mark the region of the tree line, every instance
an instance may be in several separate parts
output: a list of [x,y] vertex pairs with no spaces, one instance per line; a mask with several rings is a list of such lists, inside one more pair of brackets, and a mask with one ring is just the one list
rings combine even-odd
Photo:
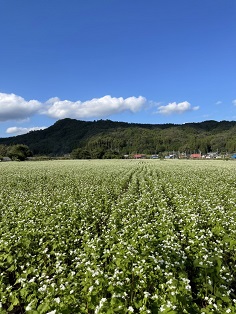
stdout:
[[16,160],[23,161],[27,159],[28,157],[32,157],[33,155],[31,151],[27,145],[19,144],[7,146],[1,144],[0,147],[0,160],[3,160],[4,157],[8,157],[12,160]]
[[217,151],[223,153],[231,153],[236,152],[236,121],[222,121],[218,122],[213,120],[196,123],[188,123],[180,125],[168,124],[140,124],[120,122],[114,122],[109,120],[83,121],[72,119],[61,119],[45,130],[33,131],[27,134],[6,138],[0,138],[0,145],[10,146],[9,151],[16,150],[15,145],[26,145],[34,156],[46,155],[52,157],[59,157],[69,153],[73,158],[119,158],[126,154],[128,155],[140,153],[148,155],[176,151],[183,152],[187,154],[198,152],[204,154]]

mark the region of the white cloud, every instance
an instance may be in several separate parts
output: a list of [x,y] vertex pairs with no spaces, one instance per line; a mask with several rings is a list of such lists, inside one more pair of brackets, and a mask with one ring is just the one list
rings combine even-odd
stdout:
[[56,119],[71,118],[81,119],[106,117],[110,115],[127,111],[136,112],[140,110],[147,101],[143,96],[136,97],[132,96],[125,99],[121,97],[117,98],[109,95],[100,98],[96,98],[89,100],[83,102],[79,100],[74,102],[69,100],[61,100],[56,97],[50,99],[44,103],[42,103],[36,100],[31,100],[27,101],[23,98],[14,94],[10,94],[0,93],[0,121],[17,120],[24,120],[35,114],[47,115],[48,116]]
[[157,111],[157,113],[165,115],[169,115],[177,113],[177,114],[181,114],[187,112],[187,111],[191,111],[198,110],[199,108],[199,106],[192,107],[190,103],[186,101],[179,103],[174,102],[164,106],[160,106]]
[[222,104],[222,101],[218,101],[214,104],[218,105]]
[[135,113],[141,109],[146,102],[145,98],[141,96],[137,97],[130,97],[125,99],[121,97],[117,98],[107,95],[101,98],[95,98],[84,102],[78,101],[74,102],[67,100],[61,100],[58,98],[52,98],[48,100],[45,104],[46,109],[42,109],[41,114],[44,114],[50,117],[59,119],[66,118],[74,118],[79,119],[97,117],[105,117],[113,114],[120,113],[124,111],[130,111]]
[[[119,97],[112,97],[109,95],[99,98],[95,98],[83,102],[79,100],[78,101],[62,100],[56,97],[50,99],[44,103],[42,103],[36,100],[31,100],[27,101],[23,98],[14,94],[10,94],[0,93],[0,121],[15,120],[23,120],[28,118],[33,115],[40,114],[56,119],[71,118],[80,119],[101,118],[126,111],[129,111],[134,113],[140,111],[144,106],[158,107],[156,113],[167,115],[179,113],[178,114],[199,109],[199,107],[192,107],[190,103],[186,101],[179,103],[174,102],[167,105],[162,105],[161,103],[153,102],[148,102],[143,96],[136,97],[132,96],[127,98]],[[23,134],[29,132],[30,128],[20,128],[15,127],[6,129],[8,134]],[[232,102],[236,104],[236,100]]]
[[232,102],[235,107],[236,105],[236,100],[235,98]]
[[46,129],[48,127],[42,126],[44,127],[34,127],[30,128],[18,127],[11,127],[7,128],[6,133],[9,134],[13,134],[18,135],[25,134],[31,131],[34,131]]
[[0,93],[0,121],[17,120],[25,119],[26,118],[36,113],[37,113],[41,106],[40,102],[36,100],[33,100],[27,101],[23,98],[14,94],[10,94]]

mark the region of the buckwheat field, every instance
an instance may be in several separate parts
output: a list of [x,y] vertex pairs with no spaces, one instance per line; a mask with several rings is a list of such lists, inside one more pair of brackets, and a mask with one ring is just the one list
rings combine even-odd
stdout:
[[101,313],[177,313],[236,313],[236,162],[231,161],[147,160],[93,160],[81,161],[0,162],[0,313],[54,314]]

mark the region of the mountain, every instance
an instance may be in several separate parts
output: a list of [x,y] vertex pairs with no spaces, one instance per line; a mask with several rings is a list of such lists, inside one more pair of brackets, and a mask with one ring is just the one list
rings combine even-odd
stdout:
[[201,150],[202,152],[213,151],[227,151],[232,152],[236,150],[236,121],[222,121],[218,122],[213,120],[196,123],[188,123],[180,125],[176,124],[142,124],[119,122],[114,122],[109,120],[83,121],[67,118],[58,121],[53,125],[44,130],[32,131],[26,134],[7,138],[0,138],[0,144],[8,145],[17,144],[25,144],[30,148],[34,155],[42,155],[61,156],[69,153],[78,148],[85,150],[93,154],[98,153],[103,156],[108,153],[124,154],[137,153],[141,153],[152,154],[167,151],[192,151]]

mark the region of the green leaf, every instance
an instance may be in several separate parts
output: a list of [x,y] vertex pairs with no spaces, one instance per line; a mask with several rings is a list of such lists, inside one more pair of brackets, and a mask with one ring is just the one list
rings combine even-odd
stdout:
[[12,255],[8,255],[7,257],[7,261],[9,264],[12,263],[13,259],[13,256]]

